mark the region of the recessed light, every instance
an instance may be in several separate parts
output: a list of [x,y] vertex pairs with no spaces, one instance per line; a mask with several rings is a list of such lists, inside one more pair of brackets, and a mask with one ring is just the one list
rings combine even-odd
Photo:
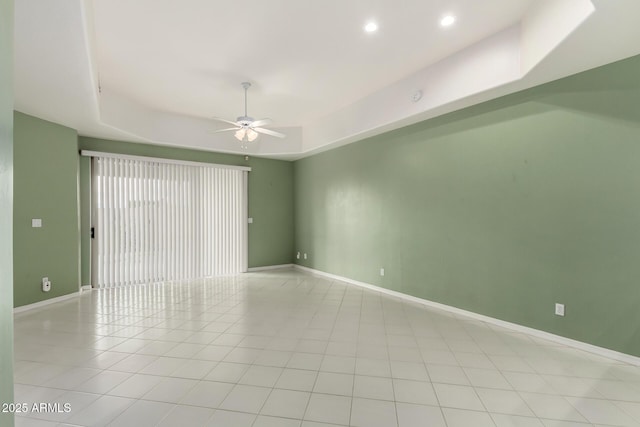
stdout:
[[454,24],[456,20],[455,16],[451,15],[446,15],[441,19],[440,24],[443,27],[448,27]]
[[378,24],[372,21],[365,25],[364,30],[369,33],[372,33],[378,30]]

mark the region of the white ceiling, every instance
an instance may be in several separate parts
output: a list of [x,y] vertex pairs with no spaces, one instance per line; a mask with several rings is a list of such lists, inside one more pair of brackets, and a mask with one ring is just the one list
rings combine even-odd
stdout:
[[[66,0],[58,3],[45,0],[21,0],[16,2],[15,109],[77,129],[83,135],[282,158],[298,158],[517,90],[640,53],[640,30],[634,17],[640,16],[640,3],[636,0],[448,0],[398,2],[389,0],[325,0],[317,2],[295,0],[241,1],[183,0],[179,2],[152,0]],[[242,80],[254,83],[249,92],[249,114],[256,118],[271,117],[274,128],[289,134],[285,141],[263,136],[252,146],[243,150],[230,134],[211,134],[209,130],[227,126],[208,120],[215,115],[233,120],[243,113]],[[440,18],[450,12],[458,18],[451,28],[439,27]],[[370,19],[379,23],[379,31],[370,35],[362,30]],[[424,97],[414,104],[410,98],[419,89]]]
[[[95,0],[94,5],[94,20],[96,39],[96,56],[102,86],[151,108],[200,117],[216,116],[236,118],[243,108],[241,81],[254,82],[250,92],[250,112],[256,117],[270,116],[282,126],[301,126],[318,119],[465,47],[518,22],[527,10],[532,0],[492,0],[490,10],[477,0],[437,1],[412,1],[402,8],[397,1],[344,0],[302,1],[298,0],[260,1],[230,1],[184,0],[179,3],[153,0]],[[440,17],[453,9],[459,15],[457,28],[444,31],[439,26]],[[380,23],[377,34],[364,33],[363,28],[370,18]]]

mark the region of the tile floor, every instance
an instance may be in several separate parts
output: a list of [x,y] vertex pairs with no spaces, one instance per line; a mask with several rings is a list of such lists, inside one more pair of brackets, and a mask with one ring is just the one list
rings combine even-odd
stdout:
[[605,358],[328,279],[315,277],[291,269],[176,284],[164,284],[88,292],[81,297],[15,315],[15,402],[70,404],[70,412],[30,412],[17,417],[16,426],[136,426],[310,427],[333,426],[390,427],[427,426],[434,427],[533,426],[640,426],[640,368]]

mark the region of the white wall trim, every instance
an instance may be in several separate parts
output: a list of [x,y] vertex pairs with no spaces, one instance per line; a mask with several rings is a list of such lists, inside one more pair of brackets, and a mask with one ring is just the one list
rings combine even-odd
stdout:
[[293,264],[283,264],[279,265],[275,265],[256,267],[248,268],[247,272],[255,272],[280,269],[289,268],[290,268],[294,266]]
[[90,285],[82,285],[81,288],[81,292],[92,291],[92,286]]
[[640,357],[635,356],[575,340],[543,331],[476,313],[451,306],[435,302],[377,286],[303,266],[298,265],[294,265],[294,268],[316,275],[322,276],[372,290],[378,292],[395,297],[470,318],[515,331],[525,333],[535,337],[543,339],[591,353],[604,357],[633,365],[640,366]]
[[34,309],[55,303],[74,298],[80,296],[80,291],[69,294],[60,296],[41,301],[34,303],[14,308],[13,313],[17,314]]

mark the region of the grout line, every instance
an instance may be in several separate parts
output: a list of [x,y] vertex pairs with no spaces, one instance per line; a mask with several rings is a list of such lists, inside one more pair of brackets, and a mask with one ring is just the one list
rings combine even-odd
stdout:
[[569,338],[557,335],[544,331],[498,319],[487,316],[444,304],[428,300],[366,283],[303,266],[295,265],[293,269],[298,269],[313,275],[323,276],[328,278],[364,288],[392,297],[415,303],[432,308],[438,309],[443,311],[514,331],[524,333],[532,337],[539,338],[589,353],[597,355],[613,360],[633,365],[640,366],[640,357],[631,355]]
[[[112,387],[104,393],[88,393],[100,396],[98,399],[105,396],[118,397],[108,393],[136,375],[148,375],[162,379],[185,379],[194,381],[194,386],[185,395],[201,383],[215,380],[207,380],[206,378],[221,363],[245,365],[250,369],[251,367],[269,367],[281,370],[261,408],[262,410],[286,369],[299,369],[299,368],[289,368],[288,365],[295,353],[321,355],[320,364],[317,369],[303,369],[303,371],[315,372],[316,376],[311,391],[292,390],[298,392],[309,393],[308,399],[302,417],[299,419],[302,422],[308,408],[320,372],[329,372],[329,371],[321,371],[322,364],[327,356],[346,357],[354,360],[354,369],[351,375],[354,378],[351,390],[351,407],[349,421],[353,410],[353,402],[357,375],[357,358],[366,358],[366,355],[358,352],[361,345],[378,345],[378,335],[372,335],[367,344],[360,344],[364,325],[367,325],[367,332],[373,327],[382,328],[383,331],[384,347],[387,351],[387,358],[374,360],[385,360],[389,367],[389,376],[364,375],[369,378],[385,378],[392,382],[393,400],[396,412],[396,421],[399,421],[393,372],[392,372],[389,339],[392,338],[401,344],[407,344],[395,337],[404,337],[405,336],[399,328],[405,328],[412,333],[406,336],[413,337],[416,345],[415,350],[420,352],[421,363],[425,369],[438,405],[446,424],[442,407],[433,387],[433,381],[427,365],[430,365],[423,356],[423,347],[416,334],[417,323],[414,322],[410,309],[412,306],[401,301],[388,300],[379,292],[371,294],[364,290],[350,287],[334,279],[331,281],[317,281],[304,278],[301,280],[286,279],[279,287],[278,291],[283,293],[275,294],[274,299],[266,302],[276,302],[275,309],[289,310],[286,313],[289,313],[283,317],[275,317],[271,325],[279,330],[273,335],[247,335],[237,329],[252,326],[256,320],[251,313],[241,315],[243,301],[242,298],[246,296],[249,288],[261,292],[267,292],[270,284],[251,285],[236,284],[224,292],[215,292],[216,298],[207,298],[206,303],[198,304],[197,309],[190,316],[187,310],[167,309],[167,310],[146,307],[145,304],[135,303],[136,310],[118,304],[109,304],[115,312],[109,313],[108,310],[103,310],[101,315],[105,321],[103,327],[116,326],[113,322],[124,322],[131,317],[139,317],[126,314],[153,314],[141,318],[138,322],[143,322],[145,319],[157,318],[164,325],[160,328],[154,326],[136,326],[134,323],[109,332],[123,331],[131,327],[139,327],[142,332],[125,337],[107,336],[96,336],[98,338],[94,343],[103,339],[123,340],[107,349],[73,345],[71,337],[75,334],[71,331],[62,331],[70,336],[68,341],[72,344],[57,345],[45,343],[40,345],[51,349],[52,351],[63,348],[65,351],[86,351],[93,354],[86,359],[86,363],[108,353],[124,355],[124,357],[114,363],[108,364],[108,367],[78,366],[76,363],[69,365],[36,361],[19,360],[18,362],[37,363],[40,365],[70,367],[70,369],[52,377],[48,381],[67,375],[75,368],[97,369],[98,375],[107,372],[127,373],[127,378]],[[546,375],[563,378],[585,378],[580,372],[587,372],[588,375],[593,375],[592,370],[571,370],[572,375],[541,373],[539,364],[537,369],[524,357],[527,346],[513,344],[509,339],[502,343],[509,348],[513,348],[516,357],[524,363],[531,366],[533,372],[506,371],[498,367],[492,356],[501,356],[489,354],[486,346],[481,345],[482,341],[479,341],[484,330],[478,329],[479,333],[472,333],[471,322],[454,316],[446,319],[452,326],[461,327],[468,336],[464,341],[478,345],[479,352],[469,352],[467,347],[462,347],[462,351],[454,351],[453,342],[460,338],[456,334],[452,339],[443,338],[439,331],[437,338],[442,340],[446,348],[456,357],[457,366],[465,376],[468,377],[465,369],[470,367],[460,366],[457,356],[459,353],[486,357],[494,368],[473,368],[499,372],[522,400],[522,393],[534,393],[542,396],[561,396],[562,395],[516,390],[504,374],[506,372],[537,375],[543,382],[548,383],[544,377]],[[298,349],[304,336],[299,334],[297,327],[304,327],[308,329],[311,326],[331,324],[330,332],[319,339],[310,338],[305,340],[327,344],[318,352],[299,351]],[[333,335],[340,332],[340,327],[348,322],[357,321],[357,333],[355,339],[355,355],[349,353],[343,356],[338,348],[338,354],[326,354],[330,344],[339,345],[346,336],[345,334]],[[191,346],[202,348],[190,357],[181,357],[180,353],[172,356],[165,356],[171,349],[160,355],[145,355],[138,352],[155,342],[173,345],[173,348],[184,345],[184,349]],[[240,340],[233,339],[233,345],[224,345],[233,349],[221,358],[224,360],[212,361],[206,359],[195,359],[195,355],[209,346],[220,346],[212,342],[227,336],[227,338],[245,337]],[[159,358],[183,360],[180,365],[168,375],[160,374],[144,374],[140,372]],[[211,364],[211,369],[201,378],[186,378],[172,375],[187,365],[189,361],[197,360]],[[153,361],[136,371],[117,371],[110,368],[133,356],[144,356]],[[282,351],[289,355],[287,362],[283,367],[259,364],[260,355],[270,351]],[[139,336],[152,329],[166,330],[165,335],[175,333],[175,337],[182,337],[181,341],[165,341],[152,338],[140,338]],[[232,361],[224,361],[232,351],[243,349],[249,353],[255,353],[255,357],[248,363],[243,363],[238,359]],[[550,358],[555,347],[548,348],[537,340],[531,339],[530,344],[540,350],[536,357],[544,357],[544,360],[554,361]],[[110,350],[128,342],[149,341],[133,353]],[[35,326],[20,329],[37,331],[41,328],[35,328],[42,321],[48,320],[45,316],[38,316],[36,312],[33,320],[23,317],[20,319],[20,322],[31,322],[26,324]],[[252,336],[264,337],[267,343],[256,347],[240,346],[243,341]],[[162,303],[193,304],[200,301],[196,294],[171,300]],[[199,333],[210,334],[215,337],[207,345],[200,342],[188,342],[189,339]],[[286,350],[279,350],[277,347],[269,348],[273,342],[280,339],[295,342],[296,345]],[[290,303],[292,300],[287,297],[290,290],[304,295],[305,302]],[[134,401],[110,421],[120,416],[138,401],[153,402],[144,398],[148,391],[141,398],[126,398]],[[224,332],[211,332],[203,328],[213,324],[227,325]],[[602,397],[600,400],[612,404],[629,402]],[[67,388],[45,387],[50,389],[61,390],[63,393],[73,392],[77,390]],[[626,384],[618,373],[610,379],[621,384]],[[380,311],[382,322],[377,321],[378,318],[371,315],[375,309]],[[232,383],[216,380],[214,381],[232,385],[230,390],[239,385],[238,380]],[[484,387],[477,387],[471,384],[468,386],[474,389],[475,395],[484,404],[479,396],[477,390]],[[598,360],[587,359],[583,362],[593,363],[599,367],[602,362]],[[314,310],[312,315],[302,315],[301,310]],[[53,326],[60,320],[67,323],[68,317],[54,320]],[[415,349],[411,346],[399,345],[399,349]],[[220,322],[219,319],[229,315],[224,320],[233,320],[232,322]],[[76,337],[87,332],[83,330],[76,331]],[[509,334],[503,331],[490,331],[497,334]],[[29,387],[46,388],[42,386],[28,384]],[[214,303],[211,310],[202,308]],[[306,279],[312,284],[308,286],[303,285]],[[88,378],[82,384],[92,380],[95,376]],[[204,408],[199,406],[184,404],[185,406]],[[560,358],[560,362],[565,363],[568,359]],[[334,394],[322,393],[330,396],[343,396]],[[598,378],[586,378],[590,380],[598,381]],[[486,410],[484,412],[492,416],[493,413]],[[51,309],[43,313],[52,314]],[[425,339],[436,339],[427,335]],[[324,328],[318,328],[319,331],[328,330]],[[85,308],[82,313],[90,312]],[[171,405],[183,405],[179,402]],[[260,414],[251,414],[256,416],[255,421]],[[288,419],[298,419],[298,418],[282,417]],[[434,320],[429,316],[429,321],[434,322]],[[567,398],[564,401],[571,405]],[[433,365],[440,365],[440,363],[432,363]],[[246,375],[246,370],[240,378]],[[315,318],[319,323],[314,323]],[[562,356],[567,353],[559,353]],[[173,409],[166,413],[170,414]],[[330,350],[335,353],[334,348]]]

